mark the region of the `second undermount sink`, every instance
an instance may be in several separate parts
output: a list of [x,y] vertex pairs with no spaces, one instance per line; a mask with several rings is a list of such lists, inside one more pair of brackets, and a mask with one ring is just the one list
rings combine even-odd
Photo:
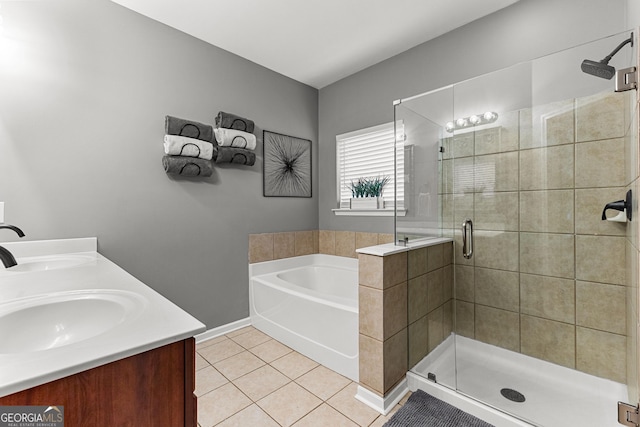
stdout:
[[103,334],[122,324],[136,318],[144,309],[147,301],[141,296],[131,292],[107,290],[59,292],[54,294],[20,299],[0,305],[0,354],[27,353],[46,350],[78,343]]
[[75,267],[95,260],[95,258],[89,255],[77,254],[65,254],[61,255],[56,255],[18,258],[18,265],[9,268],[1,269],[2,265],[0,263],[0,276],[9,274],[41,271],[54,270]]

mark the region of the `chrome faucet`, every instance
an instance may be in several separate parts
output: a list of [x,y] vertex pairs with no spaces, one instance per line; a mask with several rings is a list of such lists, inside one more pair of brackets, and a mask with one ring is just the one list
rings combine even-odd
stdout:
[[[17,263],[14,257],[9,250],[1,246],[0,247],[0,258],[6,269],[17,265]],[[21,238],[25,236],[24,232],[19,228],[15,226],[8,224],[4,223],[0,223],[0,229],[4,228],[12,230]]]

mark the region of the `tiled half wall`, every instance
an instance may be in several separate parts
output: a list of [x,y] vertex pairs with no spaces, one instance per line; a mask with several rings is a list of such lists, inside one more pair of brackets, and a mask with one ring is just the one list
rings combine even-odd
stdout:
[[388,394],[404,377],[408,369],[419,361],[442,342],[453,330],[453,242],[448,242],[381,257],[365,254],[359,254],[359,347],[360,353],[359,376],[361,385],[382,396]]

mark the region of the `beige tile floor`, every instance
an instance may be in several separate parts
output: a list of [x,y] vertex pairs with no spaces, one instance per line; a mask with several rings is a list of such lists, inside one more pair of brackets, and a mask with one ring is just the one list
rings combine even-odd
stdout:
[[322,426],[382,426],[406,400],[409,394],[386,417],[355,399],[357,384],[350,380],[298,353],[256,329],[250,326],[198,344],[196,358],[196,394],[198,398],[198,426],[203,427],[219,426],[224,427],[239,426],[263,427],[294,426],[299,427]]

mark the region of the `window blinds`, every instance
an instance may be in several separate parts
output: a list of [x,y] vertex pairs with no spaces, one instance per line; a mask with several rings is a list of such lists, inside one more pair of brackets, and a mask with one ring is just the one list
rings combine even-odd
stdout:
[[[359,130],[336,136],[337,162],[337,176],[339,204],[339,208],[349,208],[351,195],[350,182],[355,182],[360,178],[388,177],[389,181],[385,186],[383,192],[383,198],[385,202],[385,207],[392,207],[394,202],[394,183],[395,179],[394,162],[394,124],[393,122],[381,125]],[[398,167],[397,173],[400,178],[397,187],[399,208],[403,206],[404,198],[404,135],[402,122],[398,120],[396,124],[398,135],[398,149],[396,155],[396,159]]]

